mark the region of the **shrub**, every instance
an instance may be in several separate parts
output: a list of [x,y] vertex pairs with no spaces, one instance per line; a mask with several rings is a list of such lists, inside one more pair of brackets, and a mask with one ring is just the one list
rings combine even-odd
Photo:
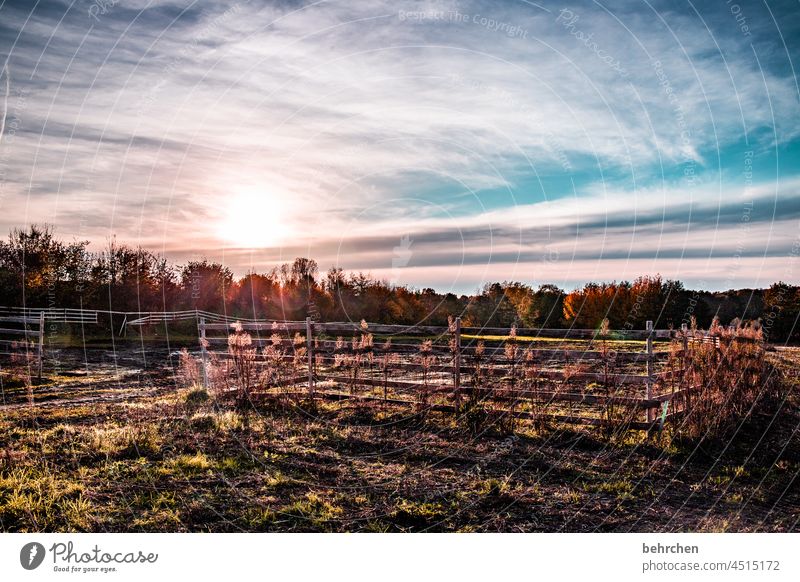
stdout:
[[681,383],[683,390],[682,406],[686,413],[684,429],[688,436],[695,437],[710,435],[721,436],[736,422],[768,402],[779,390],[781,379],[779,371],[768,361],[761,328],[755,321],[745,326],[735,319],[729,327],[722,327],[716,317],[708,331],[697,330],[694,326],[675,340],[687,348],[671,349],[671,359],[678,359],[682,368]]
[[536,428],[540,430],[546,428],[546,421],[545,416],[548,406],[548,402],[542,397],[541,390],[542,381],[539,372],[539,366],[536,360],[535,351],[529,348],[525,350],[523,358],[523,385],[525,393],[528,397],[530,409],[533,416],[533,423]]
[[608,341],[610,333],[610,323],[606,317],[601,324],[599,331],[600,340],[598,349],[601,369],[601,386],[604,399],[602,407],[603,420],[605,421],[604,428],[607,436],[619,436],[626,430],[629,423],[636,414],[636,409],[619,402],[616,398],[624,394],[616,377],[619,370],[616,351],[611,348]]
[[243,406],[251,402],[254,389],[256,385],[257,374],[256,361],[257,350],[252,344],[252,339],[249,333],[243,331],[241,324],[237,323],[234,326],[234,332],[228,336],[228,351],[236,389],[236,401],[238,406]]
[[420,410],[427,411],[431,391],[429,383],[430,372],[436,361],[436,357],[433,353],[432,340],[424,340],[420,345],[417,357],[421,368],[422,383],[419,396],[418,403]]
[[508,393],[510,404],[510,411],[502,417],[500,428],[503,433],[513,433],[515,428],[515,414],[518,401],[517,385],[518,379],[518,368],[520,364],[520,357],[521,351],[518,343],[516,326],[512,326],[508,337],[504,345],[504,352],[505,358],[509,366],[508,379]]
[[466,398],[459,408],[459,417],[472,434],[478,434],[488,418],[488,414],[484,407],[484,399],[483,394],[489,394],[482,389],[485,375],[484,366],[485,345],[482,340],[477,342],[475,349],[469,355],[468,360],[472,370],[470,389],[466,390]]

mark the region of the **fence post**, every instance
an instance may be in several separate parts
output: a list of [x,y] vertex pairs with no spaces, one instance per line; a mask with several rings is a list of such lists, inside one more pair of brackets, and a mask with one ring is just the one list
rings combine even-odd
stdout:
[[201,317],[199,320],[199,327],[201,351],[202,379],[204,388],[208,390],[208,371],[207,367],[206,330],[205,318]]
[[682,403],[684,409],[688,408],[689,396],[688,392],[689,388],[686,381],[688,375],[689,357],[689,346],[688,325],[684,322],[681,327],[682,335],[682,352],[681,365],[680,386],[682,393],[682,400],[678,400]]
[[456,406],[460,406],[460,386],[461,380],[460,376],[461,358],[461,318],[456,316],[454,328],[454,364],[454,390],[456,398]]
[[[653,335],[653,321],[649,320],[646,323],[646,329],[648,333],[646,341],[647,351],[647,361],[646,399],[650,400],[653,396],[653,384],[654,362]],[[653,411],[649,406],[647,409],[647,422],[649,423],[653,421]]]
[[308,389],[311,396],[313,399],[314,391],[313,357],[314,358],[313,352],[312,327],[312,318],[307,316],[306,321],[307,354],[308,370]]
[[43,349],[44,337],[45,319],[43,310],[40,314],[39,322],[38,355],[38,377],[41,381],[43,366]]

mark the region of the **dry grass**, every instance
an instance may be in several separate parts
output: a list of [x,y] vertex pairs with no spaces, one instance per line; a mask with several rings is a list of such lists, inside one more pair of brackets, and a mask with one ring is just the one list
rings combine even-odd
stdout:
[[[519,423],[512,434],[502,430],[485,402],[475,394],[465,393],[459,423],[446,414],[431,413],[422,418],[411,410],[380,401],[356,407],[322,401],[312,410],[298,402],[288,407],[263,399],[244,411],[197,387],[176,388],[171,376],[152,374],[147,385],[134,385],[134,379],[109,384],[104,375],[55,385],[46,401],[37,404],[35,425],[24,398],[4,409],[0,425],[0,528],[4,531],[728,531],[791,531],[800,516],[800,496],[792,485],[800,467],[797,427],[800,417],[797,387],[800,356],[789,350],[767,355],[769,361],[779,361],[790,385],[779,416],[745,415],[727,440],[667,430],[656,439],[632,432],[611,440],[598,429]],[[537,390],[528,384],[524,351],[517,374],[520,389]]]
[[716,319],[707,333],[693,326],[674,340],[670,358],[672,368],[684,370],[680,383],[680,388],[689,389],[682,403],[686,411],[683,427],[687,435],[694,438],[712,435],[723,438],[731,428],[749,416],[783,400],[786,384],[782,380],[782,371],[773,365],[767,356],[762,331],[756,322],[743,326],[737,321],[726,327],[721,326]]

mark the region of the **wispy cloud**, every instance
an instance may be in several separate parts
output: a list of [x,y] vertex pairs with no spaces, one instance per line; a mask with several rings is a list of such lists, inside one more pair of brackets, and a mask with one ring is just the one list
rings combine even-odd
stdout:
[[[770,234],[747,252],[778,256],[796,233],[796,183],[786,169],[769,173],[778,151],[797,140],[800,127],[797,86],[773,24],[758,5],[745,5],[753,31],[745,38],[725,7],[696,14],[691,7],[630,2],[604,9],[593,3],[539,6],[521,2],[261,2],[241,0],[221,7],[207,2],[119,2],[91,16],[87,4],[43,3],[34,10],[4,4],[0,43],[12,66],[12,89],[27,92],[15,143],[4,145],[4,227],[38,219],[56,223],[63,234],[103,240],[109,233],[181,255],[216,252],[233,241],[217,240],[214,228],[232,197],[259,188],[265,197],[283,197],[283,222],[297,233],[278,247],[245,252],[228,250],[225,255],[238,270],[304,251],[351,268],[391,269],[392,250],[406,234],[415,240],[408,269],[434,267],[462,274],[464,265],[484,265],[491,276],[497,263],[538,265],[540,255],[601,265],[625,258],[657,261],[701,256],[705,249],[713,262],[731,251],[730,233],[739,231],[742,200],[730,198],[743,185],[741,156],[728,150],[739,146],[754,152],[757,174],[751,233]],[[771,191],[777,219],[768,216]]]

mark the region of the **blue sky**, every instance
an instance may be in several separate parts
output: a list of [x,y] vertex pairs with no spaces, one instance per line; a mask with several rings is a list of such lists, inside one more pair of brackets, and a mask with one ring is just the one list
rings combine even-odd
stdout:
[[468,292],[489,281],[510,279],[571,287],[590,280],[620,280],[655,272],[709,289],[768,285],[776,279],[797,282],[800,227],[800,111],[796,63],[800,41],[800,10],[795,2],[466,2],[448,1],[272,2],[242,1],[230,3],[144,1],[0,2],[0,62],[5,61],[0,88],[3,134],[0,140],[0,230],[32,222],[50,222],[64,238],[88,239],[98,248],[111,236],[161,252],[176,262],[202,256],[223,261],[238,273],[263,269],[302,254],[316,258],[323,269],[334,265],[417,286]]

